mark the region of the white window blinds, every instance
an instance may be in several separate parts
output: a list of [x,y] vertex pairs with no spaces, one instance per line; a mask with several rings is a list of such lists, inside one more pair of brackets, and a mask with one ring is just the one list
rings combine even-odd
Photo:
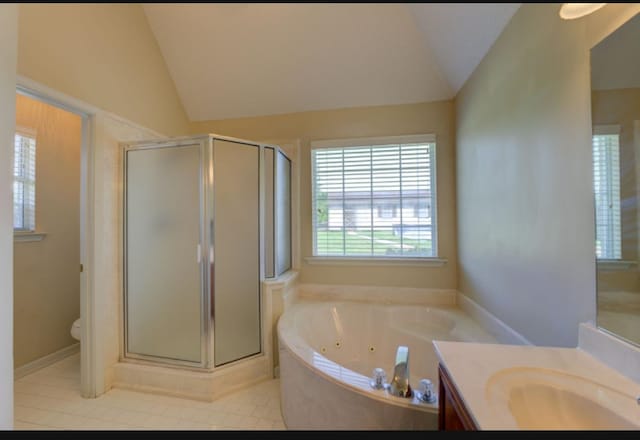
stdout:
[[314,238],[313,248],[315,256],[386,257],[436,257],[435,205],[435,140],[430,136],[431,141],[316,148],[312,149],[312,215]]
[[600,259],[622,259],[621,238],[620,178],[619,147],[619,134],[600,130],[593,130],[597,133],[593,135],[593,158],[595,209],[596,235],[596,257]]
[[35,136],[31,136],[16,132],[14,142],[13,191],[13,218],[14,230],[21,231],[35,231],[35,167],[36,141]]

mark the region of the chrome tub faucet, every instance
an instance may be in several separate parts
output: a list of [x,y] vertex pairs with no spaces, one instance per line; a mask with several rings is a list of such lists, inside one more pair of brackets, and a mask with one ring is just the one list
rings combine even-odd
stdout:
[[405,346],[398,346],[397,350],[393,377],[389,385],[389,393],[395,396],[409,398],[414,396],[409,383],[409,349]]

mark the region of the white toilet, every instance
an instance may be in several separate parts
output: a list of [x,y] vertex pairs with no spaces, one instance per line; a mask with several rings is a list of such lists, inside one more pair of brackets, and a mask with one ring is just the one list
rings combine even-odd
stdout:
[[80,318],[77,319],[77,320],[73,322],[70,332],[72,337],[77,340],[80,341]]

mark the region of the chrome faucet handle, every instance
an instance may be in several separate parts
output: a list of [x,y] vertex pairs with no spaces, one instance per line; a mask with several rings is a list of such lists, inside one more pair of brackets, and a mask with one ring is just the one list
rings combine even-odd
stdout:
[[435,402],[437,398],[433,389],[433,385],[430,379],[421,379],[419,382],[420,387],[419,390],[419,394],[418,399],[424,402],[431,403]]
[[375,389],[385,389],[389,386],[386,380],[386,375],[385,371],[381,368],[375,368],[373,372],[373,377],[370,383],[371,387]]

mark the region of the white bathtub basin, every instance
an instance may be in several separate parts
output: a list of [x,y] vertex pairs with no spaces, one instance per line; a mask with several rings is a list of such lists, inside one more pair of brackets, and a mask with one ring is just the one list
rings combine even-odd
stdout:
[[432,306],[387,304],[341,301],[321,302],[301,301],[285,311],[278,324],[282,409],[285,422],[290,429],[437,429],[437,403],[424,403],[415,398],[411,399],[392,396],[385,391],[372,389],[369,382],[374,368],[383,368],[389,380],[392,376],[396,352],[399,345],[407,346],[409,350],[410,385],[414,390],[422,378],[429,378],[437,391],[437,359],[432,343],[433,339],[462,341],[495,342],[493,338],[460,309],[454,306]]

